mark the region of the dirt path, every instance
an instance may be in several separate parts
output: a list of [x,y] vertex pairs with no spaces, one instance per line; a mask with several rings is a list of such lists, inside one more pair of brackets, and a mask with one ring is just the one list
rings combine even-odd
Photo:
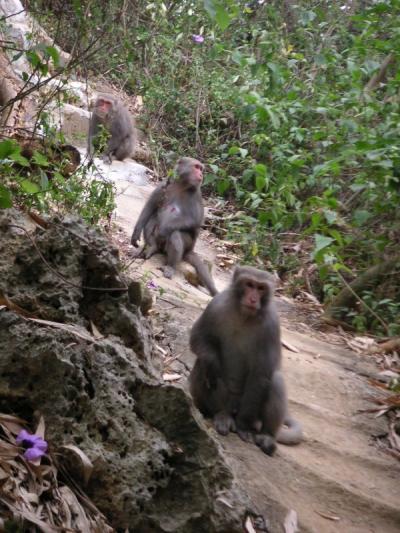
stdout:
[[[303,422],[306,439],[304,443],[296,447],[280,446],[274,458],[267,457],[258,448],[244,443],[235,435],[220,439],[233,465],[239,479],[260,511],[269,520],[269,532],[282,532],[284,520],[289,510],[295,510],[298,516],[300,531],[320,533],[400,533],[400,465],[396,460],[378,449],[374,438],[386,431],[386,421],[366,414],[357,414],[359,409],[368,408],[367,397],[375,393],[366,380],[365,374],[377,372],[376,366],[364,356],[360,356],[336,345],[318,340],[290,325],[297,310],[286,300],[277,298],[283,325],[283,338],[298,349],[298,354],[284,349],[284,369],[289,392],[291,412]],[[165,377],[184,383],[194,359],[188,348],[188,333],[191,325],[209,300],[206,293],[189,285],[180,273],[173,281],[164,279],[158,267],[163,263],[161,257],[156,256],[149,261],[136,260],[130,267],[132,277],[152,280],[165,291],[157,300],[154,316],[156,339],[166,363]],[[117,215],[116,221],[120,229],[118,240],[124,250],[139,212],[153,187],[134,172],[129,181],[118,181]],[[213,259],[216,253],[214,246],[202,238],[197,250],[204,258]],[[229,280],[229,273],[213,271],[218,289],[224,288]],[[179,381],[176,374],[183,376]]]

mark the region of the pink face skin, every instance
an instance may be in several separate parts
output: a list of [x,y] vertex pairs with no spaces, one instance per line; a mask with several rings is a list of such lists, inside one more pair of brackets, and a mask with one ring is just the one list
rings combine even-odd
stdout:
[[252,281],[246,281],[243,288],[243,295],[241,301],[241,305],[249,315],[256,315],[262,306],[262,301],[266,294],[266,288],[263,284],[258,284]]
[[107,116],[110,111],[112,106],[112,102],[108,100],[104,99],[98,99],[97,103],[96,108],[98,115],[102,116],[103,117]]
[[199,164],[201,163],[195,163],[194,166],[193,174],[196,181],[200,184],[202,183],[203,179],[203,165]]

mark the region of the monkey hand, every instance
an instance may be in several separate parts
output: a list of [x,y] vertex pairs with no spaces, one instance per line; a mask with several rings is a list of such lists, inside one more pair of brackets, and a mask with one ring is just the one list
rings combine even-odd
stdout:
[[231,431],[236,432],[236,427],[235,422],[232,416],[224,412],[220,412],[215,415],[213,420],[215,429],[219,434],[223,435],[227,435]]
[[138,242],[140,238],[140,235],[138,235],[134,232],[132,235],[131,239],[131,243],[135,248],[139,247],[139,243]]

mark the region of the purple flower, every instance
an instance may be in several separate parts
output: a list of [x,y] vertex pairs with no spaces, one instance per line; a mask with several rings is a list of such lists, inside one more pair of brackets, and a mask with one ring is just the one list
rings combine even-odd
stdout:
[[196,34],[192,34],[192,41],[197,44],[200,44],[204,42],[204,37],[201,35]]
[[147,284],[147,288],[152,289],[157,289],[158,287],[156,283],[152,280],[150,280]]
[[21,446],[25,449],[24,456],[28,461],[34,461],[40,458],[46,453],[48,446],[47,442],[37,435],[31,434],[25,430],[21,430],[16,438],[16,444]]

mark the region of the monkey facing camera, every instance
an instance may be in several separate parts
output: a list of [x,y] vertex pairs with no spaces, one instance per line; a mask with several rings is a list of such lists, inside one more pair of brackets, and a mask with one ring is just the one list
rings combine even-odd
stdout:
[[125,158],[133,156],[136,146],[136,133],[133,119],[127,109],[116,97],[106,94],[102,94],[97,97],[93,105],[93,109],[89,124],[88,145],[88,154],[90,164],[93,160],[94,154],[94,143],[99,135],[102,127],[105,129],[109,137],[103,153],[103,161],[111,165],[113,158],[122,162]]
[[165,277],[172,278],[178,265],[182,260],[186,260],[195,268],[201,283],[207,288],[211,295],[217,294],[216,288],[207,267],[193,250],[204,218],[204,207],[200,188],[202,183],[204,166],[198,160],[188,157],[183,157],[177,163],[176,170],[177,180],[160,185],[152,193],[145,205],[134,228],[131,240],[133,246],[138,247],[138,242],[143,231],[145,246],[143,256],[147,259],[159,251],[167,256],[166,265],[163,271]]
[[189,378],[190,390],[195,404],[205,417],[211,417],[217,432],[225,436],[231,431],[236,432],[245,441],[255,443],[268,455],[272,455],[276,449],[276,442],[287,444],[299,444],[303,438],[301,425],[289,416],[286,390],[281,368],[281,344],[279,319],[274,301],[274,281],[270,274],[251,267],[236,267],[230,286],[215,296],[192,327],[190,338],[191,349],[196,356],[196,361]]

